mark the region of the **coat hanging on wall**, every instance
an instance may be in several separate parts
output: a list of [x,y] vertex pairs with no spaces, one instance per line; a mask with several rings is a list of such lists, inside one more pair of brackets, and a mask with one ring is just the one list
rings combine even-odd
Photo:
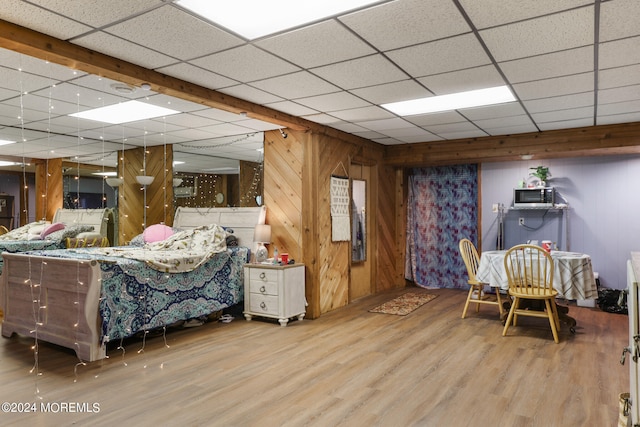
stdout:
[[[351,241],[350,210],[350,202],[349,179],[348,177],[333,175],[331,177],[331,207],[332,229],[332,241]],[[341,166],[346,175],[346,170],[341,162],[337,167]]]

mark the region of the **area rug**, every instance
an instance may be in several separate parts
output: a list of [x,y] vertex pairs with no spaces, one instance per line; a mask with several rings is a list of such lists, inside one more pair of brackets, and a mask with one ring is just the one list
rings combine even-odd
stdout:
[[406,293],[389,301],[384,303],[369,310],[371,312],[398,315],[403,316],[408,314],[423,305],[429,302],[437,297],[437,295],[421,293]]

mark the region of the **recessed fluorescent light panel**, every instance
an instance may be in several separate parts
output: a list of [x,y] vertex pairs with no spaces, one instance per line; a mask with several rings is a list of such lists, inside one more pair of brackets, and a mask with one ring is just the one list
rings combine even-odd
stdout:
[[0,167],[15,166],[17,166],[21,164],[22,163],[20,163],[9,161],[0,160]]
[[447,111],[506,103],[515,101],[515,98],[507,86],[496,87],[444,95],[384,104],[380,105],[384,108],[400,116],[407,116]]
[[70,114],[70,116],[112,124],[118,124],[166,116],[181,113],[178,111],[133,100],[112,105]]
[[7,145],[15,143],[17,141],[5,140],[0,140],[0,146],[5,145]]
[[308,2],[297,0],[239,0],[223,2],[207,0],[176,0],[175,4],[185,8],[208,20],[228,29],[250,40],[297,27],[306,24],[380,2],[380,0],[328,0]]

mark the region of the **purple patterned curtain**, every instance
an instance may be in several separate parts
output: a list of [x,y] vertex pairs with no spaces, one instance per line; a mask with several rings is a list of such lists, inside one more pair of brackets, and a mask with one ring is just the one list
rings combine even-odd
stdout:
[[459,252],[458,243],[463,238],[468,238],[477,245],[478,178],[477,165],[456,165],[430,168],[418,168],[410,170],[407,224],[407,258],[405,264],[405,278],[414,282],[418,286],[430,288],[467,288],[467,272]]

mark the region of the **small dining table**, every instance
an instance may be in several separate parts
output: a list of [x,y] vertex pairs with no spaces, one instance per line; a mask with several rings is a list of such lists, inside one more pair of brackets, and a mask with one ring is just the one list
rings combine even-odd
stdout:
[[[558,292],[558,297],[570,300],[589,300],[598,298],[597,288],[590,256],[582,253],[561,251],[550,251],[554,264],[554,271],[553,286]],[[478,281],[506,290],[508,289],[508,281],[504,261],[506,250],[482,251],[476,275]]]

